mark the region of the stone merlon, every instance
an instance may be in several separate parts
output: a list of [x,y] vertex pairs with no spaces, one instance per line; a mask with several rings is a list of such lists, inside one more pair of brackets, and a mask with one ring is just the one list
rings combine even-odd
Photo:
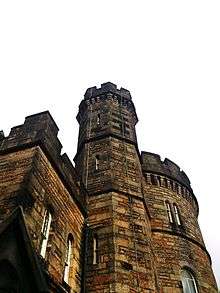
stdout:
[[173,179],[178,181],[189,188],[191,190],[192,190],[189,179],[185,173],[185,172],[181,170],[179,166],[170,160],[166,158],[163,162],[158,154],[156,154],[148,152],[141,152],[141,155],[142,167],[145,172],[161,174],[172,178]]

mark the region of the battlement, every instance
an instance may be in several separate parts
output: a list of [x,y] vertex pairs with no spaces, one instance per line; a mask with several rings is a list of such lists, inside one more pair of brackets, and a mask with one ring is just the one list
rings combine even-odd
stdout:
[[[24,124],[12,128],[9,134],[6,138],[2,130],[0,133],[0,155],[22,149],[38,146],[40,146],[54,167],[60,175],[60,176],[68,187],[73,195],[75,196],[81,207],[85,208],[86,192],[83,185],[80,180],[78,175],[74,167],[66,154],[61,155],[62,145],[57,137],[59,129],[49,111],[46,111],[39,113],[26,117]],[[81,195],[78,199],[78,194]],[[75,183],[78,182],[78,185]]]
[[101,88],[98,88],[95,86],[87,89],[85,94],[84,96],[85,100],[99,96],[105,94],[110,93],[118,95],[124,98],[126,98],[130,100],[132,99],[129,91],[123,88],[118,89],[116,85],[110,82],[106,82],[106,83],[101,84]]
[[142,167],[145,172],[161,174],[170,177],[175,180],[176,180],[186,186],[191,190],[192,190],[189,179],[185,173],[185,172],[181,170],[179,166],[170,160],[166,158],[163,162],[158,154],[151,153],[149,152],[141,152],[141,155]]
[[21,145],[29,143],[34,143],[38,141],[42,142],[48,151],[56,158],[60,153],[62,148],[62,145],[57,137],[58,132],[59,130],[51,115],[48,110],[43,112],[39,113],[26,117],[24,124],[11,128],[11,130],[8,137],[5,137],[1,140],[0,149],[1,150],[7,149]]

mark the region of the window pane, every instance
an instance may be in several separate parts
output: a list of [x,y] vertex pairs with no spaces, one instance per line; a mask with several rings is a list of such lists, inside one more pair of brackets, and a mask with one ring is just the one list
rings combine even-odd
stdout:
[[198,292],[195,280],[193,276],[190,272],[186,270],[182,270],[181,277],[182,284],[183,288],[183,292],[186,293],[198,293]]
[[174,204],[173,207],[174,207],[174,211],[176,219],[177,224],[180,226],[181,226],[180,215],[179,216],[179,211],[176,204]]
[[69,277],[70,265],[71,261],[72,249],[72,240],[70,239],[68,239],[68,242],[66,254],[65,266],[64,271],[64,280],[67,284],[69,281]]
[[173,218],[171,210],[170,203],[168,202],[166,202],[166,207],[169,220],[170,223],[173,223]]
[[46,253],[47,244],[48,240],[50,227],[52,218],[50,212],[47,210],[45,213],[44,219],[41,232],[41,238],[42,236],[41,243],[41,249],[40,253],[42,257],[45,257]]

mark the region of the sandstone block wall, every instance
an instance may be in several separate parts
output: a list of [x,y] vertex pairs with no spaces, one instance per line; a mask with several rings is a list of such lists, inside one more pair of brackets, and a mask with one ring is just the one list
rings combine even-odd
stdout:
[[[52,292],[81,292],[83,282],[82,277],[83,277],[84,247],[83,241],[86,212],[85,206],[86,198],[86,193],[71,163],[66,155],[60,155],[61,145],[57,138],[57,128],[49,113],[44,111],[44,113],[27,118],[24,125],[14,127],[8,137],[3,137],[0,143],[0,220],[2,221],[19,205],[23,207],[26,225],[28,229],[36,255],[37,255],[51,291]],[[40,257],[41,240],[42,238],[41,232],[44,219],[44,215],[46,210],[50,211],[52,218],[45,258]],[[71,259],[71,265],[68,284],[65,284],[63,280],[65,263],[67,250],[67,241],[70,234],[73,236]]]

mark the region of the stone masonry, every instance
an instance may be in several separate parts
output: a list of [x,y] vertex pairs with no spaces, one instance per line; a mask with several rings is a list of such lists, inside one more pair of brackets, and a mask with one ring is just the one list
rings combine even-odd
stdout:
[[[139,152],[136,135],[135,126],[138,120],[135,108],[129,91],[108,82],[98,88],[94,87],[87,90],[79,108],[77,119],[79,123],[79,138],[74,167],[66,154],[61,155],[62,145],[57,137],[58,127],[48,111],[26,117],[24,124],[12,128],[8,138],[0,132],[0,239],[10,239],[10,249],[0,244],[0,272],[8,272],[7,277],[0,277],[0,291],[11,288],[12,292],[30,292],[31,285],[27,280],[33,278],[33,292],[91,292],[104,293],[110,292],[129,293],[217,293],[217,288],[211,266],[211,259],[205,246],[197,220],[199,211],[198,203],[186,174],[174,163],[166,158],[163,162],[159,155],[147,152]],[[188,272],[194,289],[186,289],[182,272]],[[27,244],[23,250],[28,261],[23,262],[16,251],[22,251],[22,241]],[[45,253],[42,253],[42,243],[46,243]],[[24,232],[17,235],[16,228]]]

